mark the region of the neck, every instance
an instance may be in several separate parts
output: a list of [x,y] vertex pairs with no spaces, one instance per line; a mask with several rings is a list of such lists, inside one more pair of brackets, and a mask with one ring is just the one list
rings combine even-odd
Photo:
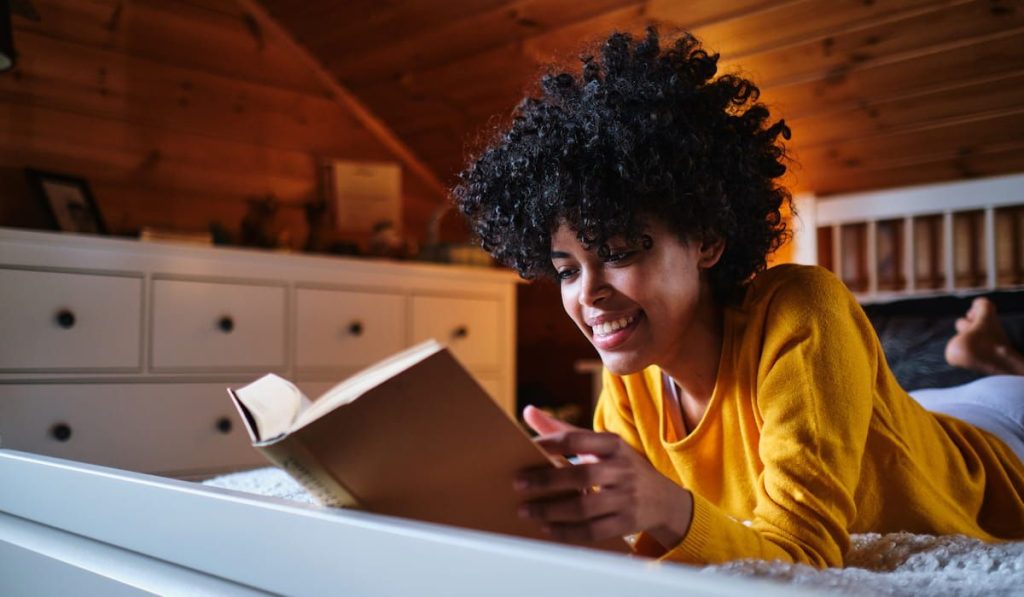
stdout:
[[703,307],[699,308],[691,326],[680,338],[680,350],[676,352],[676,358],[670,363],[661,364],[661,367],[678,386],[683,399],[693,404],[705,405],[710,401],[716,383],[722,347],[724,312],[715,300],[701,300]]

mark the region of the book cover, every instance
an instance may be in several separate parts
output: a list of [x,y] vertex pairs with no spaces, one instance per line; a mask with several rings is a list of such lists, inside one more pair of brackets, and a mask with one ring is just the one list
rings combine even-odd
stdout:
[[[285,395],[298,390],[280,378],[256,392],[252,390],[265,378],[230,393],[257,448],[326,504],[360,508],[377,513],[525,537],[549,539],[534,523],[517,517],[518,496],[512,489],[514,476],[521,469],[556,465],[493,400],[448,350],[431,340],[355,374],[310,404],[300,395]],[[266,420],[268,410],[292,411],[289,421]],[[260,426],[282,429],[269,438],[260,433]]]

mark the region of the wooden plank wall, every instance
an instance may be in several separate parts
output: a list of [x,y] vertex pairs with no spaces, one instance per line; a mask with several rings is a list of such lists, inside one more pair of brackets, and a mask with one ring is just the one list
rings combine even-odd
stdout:
[[739,71],[755,79],[775,117],[784,117],[794,130],[790,149],[795,161],[788,183],[793,190],[825,195],[998,175],[1024,171],[1024,144],[1022,140],[1024,77],[1024,4],[1019,0],[575,0],[408,0],[401,2],[310,0],[260,0],[282,25],[300,34],[308,48],[415,150],[443,180],[450,180],[465,165],[467,149],[509,113],[550,61],[575,68],[578,54],[616,29],[640,33],[647,24],[658,24],[665,33],[686,28],[722,55],[721,72]]
[[[204,230],[215,220],[236,229],[250,199],[272,195],[280,201],[293,242],[300,245],[306,233],[302,205],[316,196],[316,164],[319,157],[402,161],[373,130],[318,74],[298,47],[262,15],[245,9],[233,0],[32,0],[41,17],[40,23],[14,16],[14,37],[19,59],[16,69],[0,75],[0,225],[34,227],[44,224],[44,213],[25,183],[24,169],[29,167],[86,177],[112,233],[134,235],[143,225],[190,232]],[[405,230],[420,238],[432,210],[444,198],[438,182],[415,174],[404,167]]]

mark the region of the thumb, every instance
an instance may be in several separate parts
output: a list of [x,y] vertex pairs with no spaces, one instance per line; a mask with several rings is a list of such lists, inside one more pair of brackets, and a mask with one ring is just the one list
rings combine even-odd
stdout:
[[544,411],[529,404],[524,410],[523,415],[524,421],[538,434],[543,436],[565,431],[580,430],[579,428],[555,418]]

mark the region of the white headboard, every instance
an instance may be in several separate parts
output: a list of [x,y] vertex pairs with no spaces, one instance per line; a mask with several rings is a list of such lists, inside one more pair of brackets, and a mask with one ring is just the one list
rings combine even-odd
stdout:
[[794,227],[795,260],[801,263],[817,263],[833,269],[861,299],[876,300],[908,295],[957,292],[1020,286],[1024,283],[1024,174],[962,182],[935,184],[865,193],[818,197],[810,193],[794,197],[798,217]]

